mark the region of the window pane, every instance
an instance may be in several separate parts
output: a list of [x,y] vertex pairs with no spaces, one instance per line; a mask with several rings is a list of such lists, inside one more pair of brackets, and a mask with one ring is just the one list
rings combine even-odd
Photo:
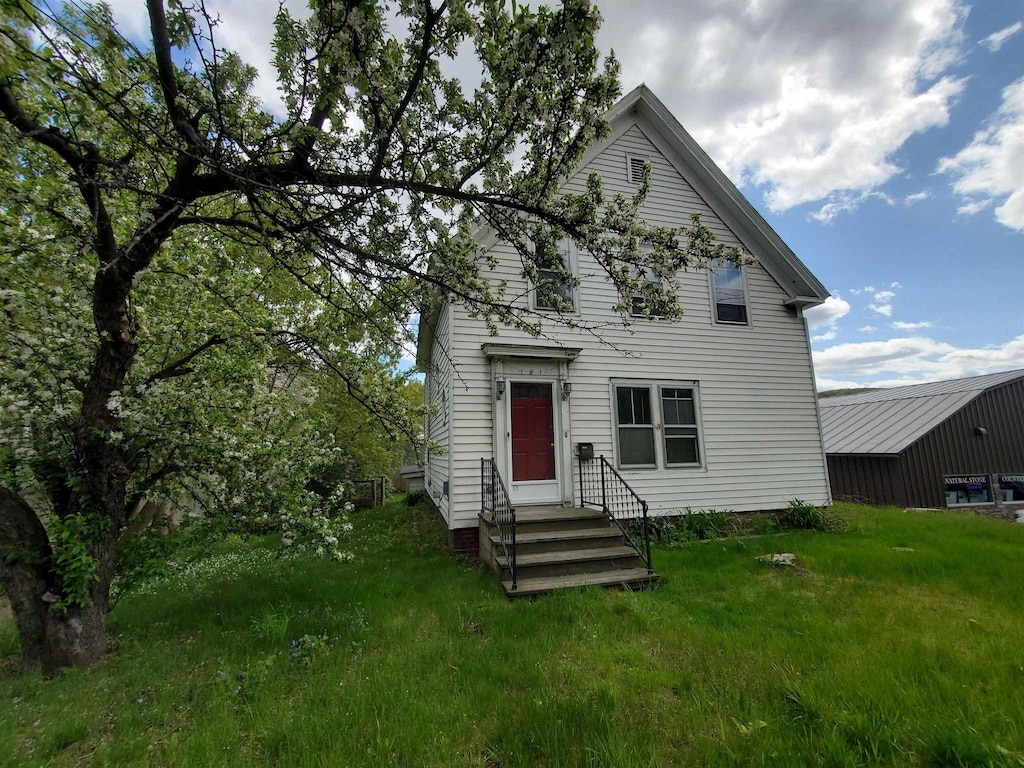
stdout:
[[652,428],[620,427],[618,431],[619,435],[620,465],[654,465],[655,459],[654,432]]
[[632,393],[634,424],[653,424],[650,412],[649,392],[648,388],[633,388]]
[[616,387],[616,395],[618,419],[618,424],[632,424],[632,410],[631,389],[624,387]]
[[666,435],[665,445],[666,455],[666,463],[671,464],[699,463],[698,445],[696,436],[688,437],[675,437]]
[[662,401],[665,424],[684,424],[691,425],[696,424],[695,409],[692,390],[679,388],[667,388],[662,390]]
[[653,424],[650,415],[649,390],[645,387],[616,387],[616,396],[618,416],[618,423],[622,425],[639,424],[648,425]]
[[747,310],[746,306],[740,305],[716,304],[717,318],[720,322],[726,322],[747,323]]

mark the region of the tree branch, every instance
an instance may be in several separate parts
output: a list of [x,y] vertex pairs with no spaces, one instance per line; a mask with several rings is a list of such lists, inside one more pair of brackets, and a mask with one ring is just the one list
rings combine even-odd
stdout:
[[226,344],[228,339],[215,335],[185,356],[175,361],[149,377],[144,384],[148,386],[160,380],[187,375],[194,372],[194,368],[187,366],[190,362],[207,350],[215,346]]

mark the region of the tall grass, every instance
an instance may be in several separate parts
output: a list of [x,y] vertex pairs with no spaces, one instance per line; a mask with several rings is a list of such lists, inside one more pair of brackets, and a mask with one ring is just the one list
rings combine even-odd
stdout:
[[[796,532],[771,538],[713,541],[694,547],[655,550],[655,564],[665,581],[650,593],[586,590],[509,603],[487,571],[443,552],[444,531],[424,511],[398,505],[358,515],[353,563],[271,558],[257,546],[240,551],[259,566],[234,579],[214,564],[125,597],[110,619],[118,650],[94,669],[69,671],[51,680],[11,669],[0,674],[0,766],[45,765],[531,766],[822,765],[1021,766],[1024,746],[1024,584],[1020,571],[1024,527],[973,517],[846,506],[839,510],[848,527],[842,533]],[[806,573],[765,567],[758,555],[793,551]],[[10,622],[0,625],[0,653],[10,657],[17,648]],[[302,659],[289,651],[303,636],[314,640]]]

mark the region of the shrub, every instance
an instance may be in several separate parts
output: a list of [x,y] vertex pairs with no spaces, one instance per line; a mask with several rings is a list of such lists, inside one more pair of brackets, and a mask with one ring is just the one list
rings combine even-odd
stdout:
[[794,499],[789,503],[789,507],[779,514],[779,520],[785,528],[827,531],[835,530],[841,527],[841,521],[836,516],[824,509],[820,508],[798,499]]
[[[695,540],[705,540],[725,537],[725,530],[731,518],[731,513],[712,510],[696,512],[687,507],[683,515],[675,516],[653,517],[647,520],[652,540],[666,546],[677,546]],[[630,534],[636,537],[642,537],[643,527],[642,521],[636,520],[630,524]]]
[[427,491],[424,489],[418,489],[407,493],[403,502],[408,506],[413,507],[424,507],[431,501]]
[[768,515],[763,515],[759,512],[755,512],[750,519],[750,528],[753,535],[767,535],[777,532],[779,528],[779,522],[776,517]]

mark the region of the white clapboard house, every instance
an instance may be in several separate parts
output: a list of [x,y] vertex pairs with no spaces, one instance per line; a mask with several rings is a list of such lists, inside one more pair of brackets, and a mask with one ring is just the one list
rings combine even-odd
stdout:
[[[600,173],[607,193],[634,194],[645,163],[651,163],[651,188],[642,213],[652,225],[687,226],[694,211],[722,242],[752,253],[757,263],[737,269],[730,265],[685,273],[679,297],[686,316],[674,321],[638,319],[627,329],[613,310],[617,292],[588,254],[566,246],[563,257],[582,282],[570,297],[580,321],[609,322],[602,339],[552,323],[543,340],[506,328],[496,336],[458,304],[436,302],[421,314],[416,364],[426,375],[426,398],[437,407],[427,426],[427,437],[445,449],[426,458],[426,488],[450,530],[450,543],[456,551],[477,554],[492,565],[510,594],[526,594],[578,583],[643,585],[653,575],[644,539],[622,519],[711,509],[741,511],[780,509],[795,497],[820,505],[830,500],[804,308],[822,303],[828,294],[818,281],[646,86],[640,85],[609,111],[610,134],[592,147],[562,189],[578,193],[593,170]],[[521,260],[514,249],[484,231],[479,240],[499,261],[492,279],[508,281],[510,295],[522,294],[541,312],[544,304],[523,278]]]

